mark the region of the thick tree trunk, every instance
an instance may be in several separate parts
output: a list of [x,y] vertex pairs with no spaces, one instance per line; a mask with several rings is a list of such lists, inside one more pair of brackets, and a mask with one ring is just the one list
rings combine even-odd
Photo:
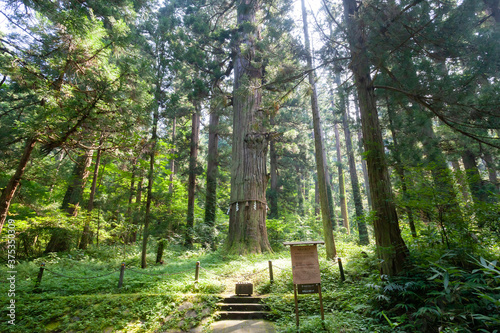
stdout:
[[485,202],[491,202],[490,195],[485,187],[478,168],[476,161],[476,156],[469,148],[465,148],[462,154],[462,157],[466,175],[466,179],[467,179],[474,203]]
[[217,188],[218,166],[218,132],[219,116],[215,107],[212,107],[211,110],[209,122],[209,134],[206,179],[206,191],[205,214],[204,223],[210,230],[210,234],[205,241],[214,249],[214,242],[212,234],[215,223],[217,206]]
[[200,114],[200,105],[198,101],[195,106],[195,111],[192,116],[191,137],[190,151],[188,185],[188,196],[187,219],[187,225],[185,237],[185,245],[189,247],[193,246],[194,222],[194,209],[195,201],[196,179],[196,175],[197,159],[199,147]]
[[492,155],[491,154],[487,152],[483,152],[482,154],[482,158],[485,163],[488,170],[488,177],[491,184],[494,188],[494,192],[499,193],[500,193],[500,183],[498,182],[497,171],[497,167]]
[[371,187],[372,208],[375,212],[374,221],[374,230],[378,256],[381,261],[381,273],[390,276],[396,275],[403,270],[408,254],[408,250],[401,236],[386,160],[381,129],[379,122],[373,84],[370,75],[370,67],[367,55],[365,36],[362,25],[358,20],[357,14],[358,8],[355,0],[343,0],[345,17],[351,54],[351,62],[350,67],[353,73],[357,90],[361,115],[363,138],[366,155],[368,174]]
[[333,226],[332,222],[334,219],[330,212],[329,200],[332,200],[328,196],[326,169],[326,162],[323,156],[323,142],[319,111],[314,74],[312,70],[312,58],[311,53],[306,10],[304,0],[302,0],[302,11],[305,47],[306,51],[307,66],[310,71],[308,77],[311,90],[311,105],[313,120],[316,164],[318,179],[318,184],[321,207],[321,211],[323,227],[324,238],[326,249],[326,254],[328,258],[333,260],[336,256],[336,250],[333,235]]
[[157,106],[153,113],[153,118],[152,131],[150,153],[150,163],[148,175],[148,183],[147,192],[146,209],[144,222],[143,235],[142,245],[141,260],[141,267],[146,269],[147,265],[146,257],[147,255],[147,244],[149,233],[149,227],[151,215],[152,190],[154,179],[154,173],[155,155],[157,147],[157,129],[159,114],[159,110]]
[[278,213],[278,169],[277,171],[278,165],[278,159],[276,151],[275,144],[276,144],[275,139],[271,138],[270,141],[270,182],[271,184],[269,196],[270,206],[270,211],[269,218],[278,218],[279,214]]
[[255,15],[260,9],[260,1],[239,0],[237,4],[237,23],[240,28],[239,36],[233,60],[234,68],[233,111],[233,130],[230,209],[229,233],[225,243],[226,252],[244,254],[271,251],[266,228],[266,192],[268,180],[266,169],[266,159],[268,147],[268,134],[264,124],[267,116],[260,109],[261,99],[262,67],[255,65],[261,62],[256,45],[260,36],[260,29]]
[[[79,248],[85,250],[90,241],[90,224],[92,217],[92,211],[94,207],[94,201],[100,164],[101,156],[101,149],[98,149],[96,157],[95,165],[93,175],[88,204],[87,205],[87,212],[88,214],[83,230],[79,246]],[[102,140],[101,143],[102,145]]]
[[34,138],[28,138],[26,142],[23,152],[16,170],[14,174],[10,179],[2,193],[0,197],[0,235],[3,228],[3,226],[7,218],[9,208],[12,200],[19,185],[32,152],[38,139]]
[[356,112],[357,122],[361,126],[357,133],[358,145],[359,153],[362,157],[361,158],[361,163],[363,174],[364,185],[366,193],[367,199],[367,204],[368,202],[367,208],[368,212],[371,209],[372,205],[368,172],[365,158],[363,157],[364,149],[361,122],[361,117],[359,109],[359,103],[356,95],[355,94],[354,103]]
[[[356,166],[349,125],[349,121],[346,107],[342,107],[342,103],[340,106],[340,110],[342,114],[342,121],[344,132],[346,145],[346,149],[348,157],[349,171],[351,182],[354,203],[360,244],[367,245],[369,242],[368,232],[365,219],[362,200]],[[338,93],[344,95],[343,91]],[[344,104],[348,107],[349,103]]]
[[340,137],[338,129],[338,124],[334,122],[334,129],[336,144],[337,162],[337,166],[339,186],[339,192],[340,202],[342,221],[343,221],[342,226],[346,229],[348,234],[350,234],[350,231],[348,215],[346,195],[344,174],[343,170],[342,161],[342,155],[340,143]]
[[[335,201],[334,194],[332,190],[333,184],[333,175],[329,172],[327,155],[326,152],[326,143],[323,146],[323,155],[324,167],[326,187],[328,202],[328,211],[329,209],[328,215],[330,219],[330,224],[332,229],[336,231],[336,221],[334,205]],[[323,138],[325,137],[325,133],[321,133],[322,142],[324,142]]]
[[317,178],[317,174],[316,177],[314,180],[315,195],[314,198],[314,208],[315,216],[319,216],[320,214],[320,200],[319,187]]
[[62,205],[62,209],[66,211],[68,215],[73,216],[78,216],[79,206],[82,201],[83,192],[85,188],[86,182],[90,173],[88,169],[92,162],[93,151],[89,150],[83,154],[78,156],[72,174],[72,178],[65,194]]

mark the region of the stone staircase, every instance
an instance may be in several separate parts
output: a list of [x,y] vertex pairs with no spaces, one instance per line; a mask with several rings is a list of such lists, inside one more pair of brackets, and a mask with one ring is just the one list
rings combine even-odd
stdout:
[[222,302],[218,304],[219,310],[216,314],[219,320],[236,320],[259,319],[269,319],[271,313],[266,305],[262,303],[263,297],[255,296],[232,296],[230,297],[225,297]]

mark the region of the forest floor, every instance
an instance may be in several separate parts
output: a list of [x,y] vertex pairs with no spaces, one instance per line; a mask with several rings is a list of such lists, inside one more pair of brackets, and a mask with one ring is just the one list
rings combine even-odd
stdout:
[[[273,322],[277,332],[296,332],[294,298],[289,249],[284,248],[268,254],[245,256],[229,256],[220,251],[188,250],[172,245],[166,248],[163,265],[151,264],[145,269],[139,268],[140,249],[139,245],[90,247],[87,251],[73,251],[69,253],[52,253],[42,257],[21,261],[16,265],[15,298],[8,296],[11,285],[0,282],[0,304],[9,304],[9,299],[15,299],[15,325],[9,324],[7,320],[0,321],[0,332],[124,332],[212,332],[211,327],[217,320],[215,313],[223,295],[233,295],[236,282],[253,282],[255,294],[266,295],[266,303],[271,309]],[[487,261],[466,269],[448,266],[441,258],[453,258],[449,251],[435,254],[436,259],[431,258],[431,252],[420,253],[422,257],[439,263],[433,271],[427,263],[419,280],[411,273],[411,282],[391,283],[381,281],[374,246],[358,246],[350,239],[337,237],[337,253],[343,259],[346,278],[344,282],[340,280],[339,269],[335,262],[326,260],[324,248],[319,247],[319,252],[325,321],[321,321],[318,295],[299,295],[300,332],[419,332],[421,311],[425,320],[461,327],[484,320],[481,327],[493,328],[498,317],[488,317],[486,297],[497,297],[498,280],[487,276],[494,268],[487,268]],[[427,309],[450,296],[449,288],[457,288],[453,295],[468,292],[455,308],[443,308],[441,317],[431,317]],[[472,321],[464,313],[462,322],[444,315],[470,309],[471,295],[482,293],[487,296],[476,296],[478,306]],[[148,262],[154,263],[156,246],[153,241],[149,248]],[[44,272],[41,283],[35,288],[37,277],[43,262]],[[122,287],[118,287],[121,263],[125,265]],[[273,263],[274,283],[269,280],[269,260]],[[200,262],[199,281],[195,282],[196,262]],[[415,293],[424,303],[413,299],[403,298]],[[5,264],[0,270],[1,276],[9,276]],[[410,284],[421,288],[414,292],[410,290]],[[484,285],[478,285],[479,277],[484,279]],[[438,268],[447,270],[440,277]],[[467,279],[474,279],[474,284],[466,284]],[[453,305],[454,299],[449,299],[447,306]],[[469,332],[459,329],[446,332]]]

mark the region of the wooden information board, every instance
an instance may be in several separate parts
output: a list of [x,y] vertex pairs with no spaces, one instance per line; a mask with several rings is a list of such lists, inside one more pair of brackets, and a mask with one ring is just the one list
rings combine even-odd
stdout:
[[322,285],[318,284],[298,284],[297,286],[297,290],[298,294],[314,294],[319,293],[320,287]]
[[293,279],[293,283],[299,285],[304,284],[308,285],[321,283],[319,264],[318,257],[317,246],[315,243],[314,245],[296,246],[291,246],[291,255]]
[[313,294],[318,293],[319,295],[321,318],[324,322],[324,312],[321,289],[321,280],[317,248],[317,244],[324,244],[324,241],[308,241],[306,242],[285,242],[282,244],[290,246],[291,254],[292,268],[294,289],[295,307],[296,321],[297,329],[299,326],[298,299],[297,294]]

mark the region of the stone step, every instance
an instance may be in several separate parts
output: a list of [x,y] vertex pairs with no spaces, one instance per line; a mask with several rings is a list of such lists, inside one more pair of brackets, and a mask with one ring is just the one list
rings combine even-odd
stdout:
[[223,299],[223,303],[229,304],[240,303],[262,303],[260,302],[264,299],[263,297],[255,296],[232,296],[230,297],[226,297]]
[[269,319],[271,315],[271,312],[267,311],[219,311],[215,313],[218,318],[218,320],[239,320],[260,319]]
[[230,304],[224,303],[219,303],[218,306],[219,307],[221,311],[267,311],[268,307],[264,304],[256,303],[228,303]]

